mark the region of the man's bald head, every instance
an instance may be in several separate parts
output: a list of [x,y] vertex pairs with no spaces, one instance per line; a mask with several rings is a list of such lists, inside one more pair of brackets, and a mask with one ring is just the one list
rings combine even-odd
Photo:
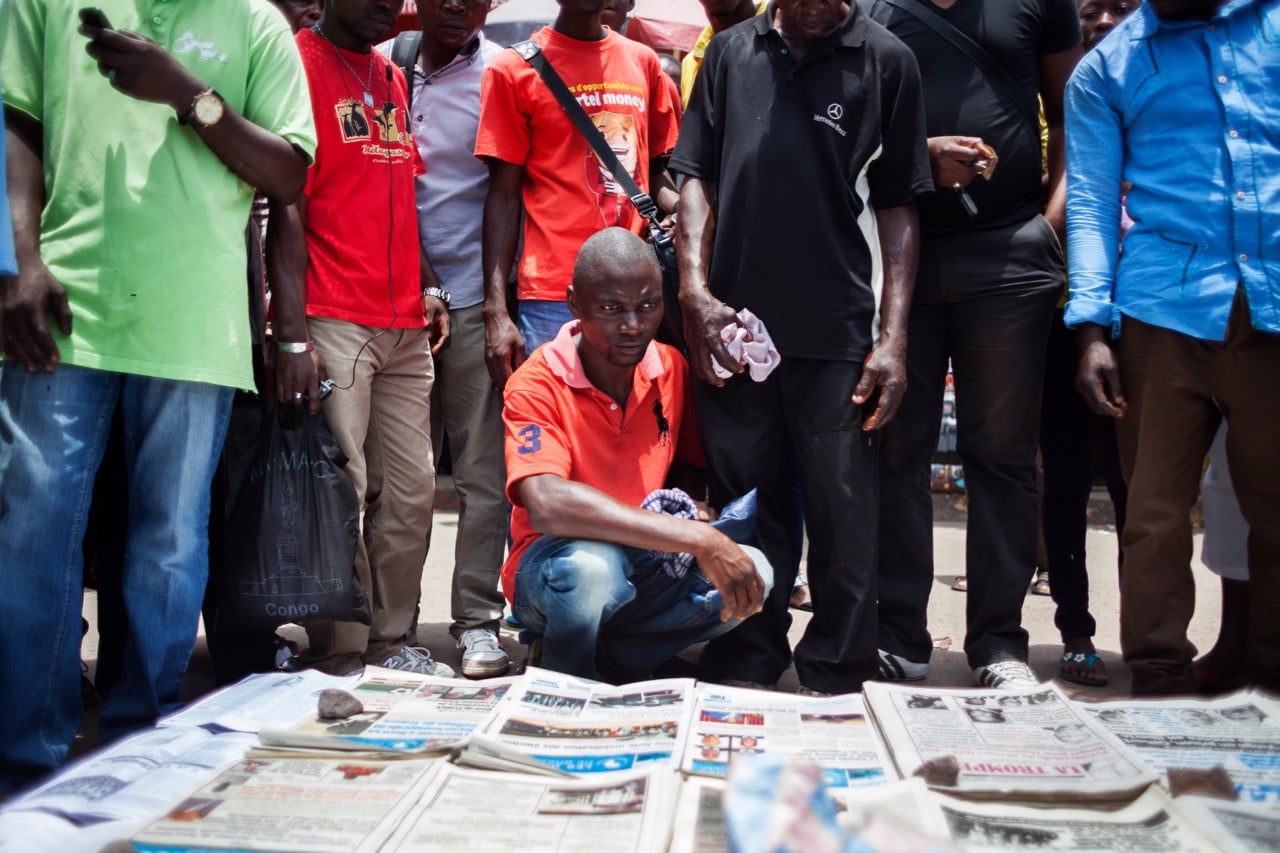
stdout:
[[574,289],[581,294],[594,289],[597,285],[625,276],[644,272],[661,284],[661,270],[653,253],[644,240],[628,230],[618,227],[609,227],[594,234],[584,242],[578,254],[574,267],[572,280]]

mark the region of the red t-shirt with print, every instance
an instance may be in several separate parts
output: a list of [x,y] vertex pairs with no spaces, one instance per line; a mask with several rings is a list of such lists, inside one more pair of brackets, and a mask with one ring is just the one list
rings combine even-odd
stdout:
[[[570,120],[535,70],[513,50],[504,51],[489,64],[483,76],[481,114],[474,153],[525,167],[522,199],[526,215],[517,294],[520,299],[564,301],[577,251],[589,236],[605,227],[622,226],[640,235],[645,222]],[[668,84],[653,50],[607,30],[604,40],[580,42],[545,27],[531,36],[642,189],[649,191],[649,160],[674,148],[679,127]]]
[[[420,282],[420,256],[414,178],[425,171],[408,125],[406,85],[402,72],[374,49],[368,55],[344,50],[305,28],[295,36],[309,84],[318,142],[314,161],[306,180],[307,314],[376,327],[419,328],[425,325]],[[365,83],[370,83],[372,106],[365,99]]]

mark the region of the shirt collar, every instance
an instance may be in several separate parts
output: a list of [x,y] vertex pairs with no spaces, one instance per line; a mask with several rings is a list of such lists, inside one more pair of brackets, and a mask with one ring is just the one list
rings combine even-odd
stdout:
[[478,32],[475,36],[460,49],[453,59],[445,65],[427,74],[422,68],[420,64],[415,64],[415,77],[420,73],[428,80],[438,77],[450,72],[459,66],[472,64],[480,54],[481,46],[484,40],[483,32]]
[[[865,41],[867,28],[866,19],[861,13],[856,0],[849,0],[850,11],[846,19],[826,38],[836,45],[854,48],[861,47]],[[776,11],[776,4],[771,2],[755,20],[755,27],[758,35],[763,36],[774,30],[773,23]]]
[[[581,321],[574,319],[563,325],[556,337],[540,349],[544,359],[553,373],[571,388],[586,389],[594,387],[586,375],[577,347]],[[646,350],[645,354],[637,368],[650,383],[664,372],[663,364],[655,343],[651,341]]]

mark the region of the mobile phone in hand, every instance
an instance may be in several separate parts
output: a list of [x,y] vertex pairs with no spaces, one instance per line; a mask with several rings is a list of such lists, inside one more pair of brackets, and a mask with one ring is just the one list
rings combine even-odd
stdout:
[[78,14],[82,25],[89,29],[106,30],[114,29],[105,14],[100,8],[94,7],[86,7],[80,9]]

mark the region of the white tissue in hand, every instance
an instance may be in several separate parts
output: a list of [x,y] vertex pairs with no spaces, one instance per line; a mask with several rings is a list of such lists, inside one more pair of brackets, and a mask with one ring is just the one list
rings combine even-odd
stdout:
[[[737,312],[736,321],[725,326],[720,334],[730,356],[739,363],[745,365],[753,381],[763,382],[781,362],[781,357],[773,343],[763,322],[746,308]],[[717,360],[711,359],[715,374],[723,380],[734,374],[725,369]]]

